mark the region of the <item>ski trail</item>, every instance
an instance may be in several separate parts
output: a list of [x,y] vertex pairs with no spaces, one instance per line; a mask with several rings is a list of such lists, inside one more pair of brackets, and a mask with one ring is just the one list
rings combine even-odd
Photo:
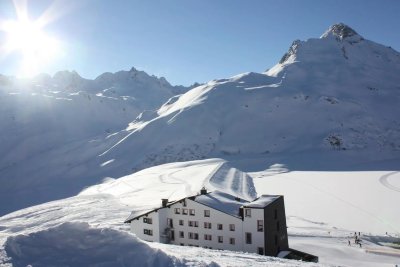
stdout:
[[[190,185],[185,179],[181,179],[173,176],[173,175],[182,171],[184,170],[178,170],[169,173],[165,175],[161,175],[164,177],[159,177],[160,179],[163,183],[176,184],[183,186],[184,190],[186,195],[189,196],[192,194],[191,186]],[[177,189],[170,194],[168,198],[169,199],[177,192],[178,192],[182,189]],[[167,182],[166,183],[165,178],[167,178],[171,180],[175,180],[177,182]]]
[[399,232],[396,225],[395,227],[380,217],[373,213],[357,205],[352,203],[352,202],[337,196],[333,193],[329,191],[320,188],[311,183],[299,180],[295,178],[291,177],[292,178],[286,178],[284,179],[288,179],[296,182],[303,185],[306,185],[333,198],[350,206],[362,212],[377,221],[389,227],[395,231],[397,233]]
[[389,189],[395,191],[400,192],[400,188],[397,187],[389,183],[388,178],[393,175],[400,173],[399,171],[396,171],[383,175],[379,178],[379,182],[384,186]]
[[204,182],[203,186],[206,186],[206,183],[214,187],[218,188],[219,184],[216,180],[218,179],[215,176],[215,175],[219,170],[220,172],[221,167],[226,163],[224,162],[220,162],[222,163],[218,163],[214,169],[209,174],[204,180]]

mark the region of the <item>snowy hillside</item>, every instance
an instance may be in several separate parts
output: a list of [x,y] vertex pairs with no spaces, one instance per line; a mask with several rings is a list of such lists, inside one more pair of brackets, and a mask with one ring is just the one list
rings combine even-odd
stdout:
[[[0,136],[0,203],[8,203],[0,206],[0,214],[38,203],[75,194],[85,186],[91,185],[102,179],[100,163],[96,161],[96,157],[116,141],[111,140],[117,136],[112,134],[123,128],[144,110],[156,108],[176,93],[186,88],[178,86],[172,86],[163,78],[158,78],[132,68],[130,71],[122,71],[115,73],[106,73],[93,80],[84,79],[75,72],[58,72],[54,76],[40,75],[30,80],[22,80],[0,75],[0,125],[2,130]],[[94,166],[87,163],[94,162]]]
[[114,159],[113,164],[128,166],[120,161],[129,158],[129,169],[138,169],[163,163],[212,157],[221,157],[236,162],[243,169],[258,169],[268,163],[287,163],[290,167],[306,170],[323,169],[353,169],[355,164],[362,162],[394,159],[390,168],[398,167],[400,156],[400,104],[400,53],[390,48],[365,39],[344,24],[336,24],[319,38],[305,41],[295,41],[279,63],[264,73],[245,73],[227,79],[213,80],[165,103],[158,111],[137,119],[129,125],[124,137],[102,154],[103,160]]
[[[0,218],[0,266],[25,266],[29,264],[49,266],[63,265],[86,266],[90,263],[105,266],[287,266],[393,266],[399,259],[399,250],[391,248],[398,240],[400,219],[395,212],[395,203],[400,201],[398,193],[378,182],[381,176],[389,175],[385,181],[398,188],[397,179],[398,173],[350,172],[340,174],[319,172],[291,172],[282,166],[274,166],[262,172],[250,173],[252,180],[249,175],[231,167],[224,160],[216,159],[199,161],[172,163],[154,167],[117,179],[107,179],[101,184],[90,187],[77,196],[43,204],[14,212]],[[284,193],[288,224],[289,242],[290,247],[318,255],[322,264],[313,264],[267,257],[254,254],[186,247],[183,254],[182,247],[141,241],[128,232],[130,228],[122,223],[132,212],[138,213],[161,205],[161,198],[178,199],[184,196],[198,193],[204,184],[210,190],[217,190],[248,198],[263,194]],[[367,178],[365,194],[373,194],[377,205],[369,205],[374,201],[362,203],[363,192],[357,192],[347,196],[343,188],[343,180],[354,180],[357,184],[366,174]],[[363,248],[354,245],[352,236],[355,231],[361,231]],[[378,206],[386,208],[376,212]],[[348,247],[348,240],[353,242]]]
[[227,79],[215,80],[196,87],[181,95],[174,95],[184,91],[181,87],[172,87],[165,81],[136,70],[104,74],[92,81],[83,79],[76,72],[61,72],[52,77],[44,75],[37,77],[37,83],[20,81],[15,85],[8,77],[0,76],[0,124],[4,130],[0,135],[0,202],[9,204],[0,206],[0,215],[28,206],[77,194],[83,188],[96,183],[106,177],[117,178],[151,166],[171,162],[217,157],[226,159],[234,166],[246,171],[260,171],[275,163],[283,163],[293,170],[397,170],[400,162],[400,105],[400,54],[392,49],[365,39],[345,25],[339,24],[333,26],[319,38],[302,41],[295,41],[279,63],[264,73],[245,73]]
[[[72,266],[87,266],[92,263],[101,266],[225,266],[248,266],[250,261],[255,266],[302,266],[300,263],[260,256],[243,254],[244,259],[232,262],[233,257],[242,256],[242,253],[210,251],[186,248],[191,253],[186,256],[179,253],[181,247],[173,246],[173,252],[168,255],[161,251],[127,233],[129,226],[122,224],[131,211],[138,212],[159,206],[162,198],[176,199],[184,196],[197,194],[204,185],[210,188],[252,199],[256,194],[252,179],[248,175],[230,167],[224,161],[217,159],[195,162],[175,163],[154,167],[116,180],[110,179],[101,184],[87,189],[78,196],[48,203],[15,212],[0,218],[0,266],[25,266],[29,264],[45,266],[67,265]],[[170,255],[177,252],[176,256]]]

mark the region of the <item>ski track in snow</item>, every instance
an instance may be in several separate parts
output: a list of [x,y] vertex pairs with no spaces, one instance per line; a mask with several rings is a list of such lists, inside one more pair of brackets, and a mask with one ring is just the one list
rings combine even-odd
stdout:
[[393,185],[388,181],[389,177],[394,176],[392,175],[398,174],[400,173],[399,171],[395,171],[384,175],[379,178],[379,182],[384,186],[389,189],[395,191],[400,192],[400,188],[397,187]]
[[332,198],[344,203],[367,215],[371,218],[383,224],[381,225],[386,225],[391,228],[393,229],[391,230],[398,231],[395,227],[388,223],[378,215],[375,214],[362,207],[361,206],[356,204],[351,201],[349,201],[340,197],[336,194],[326,190],[314,185],[314,184],[303,181],[301,181],[295,178],[291,177],[292,178],[286,178],[292,180],[315,189],[316,190],[327,195]]
[[[174,178],[174,174],[184,171],[182,170],[175,170],[177,171],[170,172],[163,175],[160,175],[160,181],[163,183],[171,184],[175,184],[183,186],[185,193],[188,196],[192,194],[192,190],[190,185],[186,180],[175,177]],[[177,192],[181,190],[179,189],[177,189],[177,190],[171,193],[171,195],[167,198],[169,199]],[[172,180],[174,180],[177,182],[170,182],[166,180],[168,178]]]

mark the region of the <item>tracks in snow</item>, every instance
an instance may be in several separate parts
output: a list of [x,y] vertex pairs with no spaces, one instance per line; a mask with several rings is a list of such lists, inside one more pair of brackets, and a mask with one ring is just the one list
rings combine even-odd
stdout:
[[384,175],[379,178],[379,182],[384,186],[389,189],[395,191],[400,192],[400,188],[393,185],[388,181],[389,177],[390,177],[396,174],[400,173],[399,171],[395,171]]

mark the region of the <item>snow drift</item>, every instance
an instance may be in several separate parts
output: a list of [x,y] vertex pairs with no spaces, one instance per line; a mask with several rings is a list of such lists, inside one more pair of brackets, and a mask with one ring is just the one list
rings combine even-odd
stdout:
[[[187,266],[182,261],[159,250],[150,247],[146,244],[140,241],[132,235],[128,233],[106,228],[94,228],[85,223],[72,222],[74,223],[65,223],[53,228],[25,235],[19,235],[8,238],[5,245],[5,250],[9,258],[9,262],[15,267],[24,266],[74,266],[78,267],[97,266],[140,266],[147,267]],[[212,266],[219,266],[213,263]],[[211,266],[204,264],[203,266]]]

